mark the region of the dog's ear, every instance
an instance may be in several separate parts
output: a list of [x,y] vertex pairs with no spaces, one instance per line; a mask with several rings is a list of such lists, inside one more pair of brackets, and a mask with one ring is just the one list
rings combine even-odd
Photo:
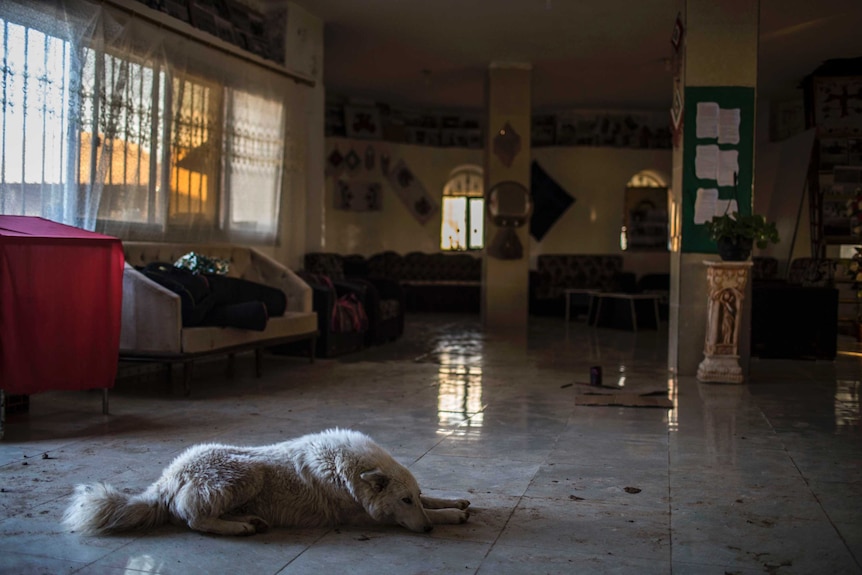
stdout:
[[379,468],[368,471],[366,471],[360,474],[360,478],[370,484],[375,492],[381,492],[385,489],[389,482],[389,477],[384,474]]

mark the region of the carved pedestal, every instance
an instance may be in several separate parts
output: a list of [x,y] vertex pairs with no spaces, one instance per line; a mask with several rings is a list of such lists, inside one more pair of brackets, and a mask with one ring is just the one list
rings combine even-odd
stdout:
[[739,336],[746,284],[752,262],[705,261],[707,268],[708,297],[707,314],[707,325],[704,349],[704,359],[698,367],[697,379],[704,382],[742,383],[744,378],[739,361]]

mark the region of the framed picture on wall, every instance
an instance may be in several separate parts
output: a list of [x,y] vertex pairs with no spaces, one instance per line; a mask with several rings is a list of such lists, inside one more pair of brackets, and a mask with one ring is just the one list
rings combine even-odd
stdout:
[[624,211],[624,225],[622,237],[625,243],[624,248],[628,251],[666,251],[668,247],[668,197],[667,188],[661,187],[628,187],[625,192]]
[[347,105],[344,109],[346,132],[347,137],[354,138],[380,139],[382,136],[382,129],[380,112],[375,106],[357,106]]

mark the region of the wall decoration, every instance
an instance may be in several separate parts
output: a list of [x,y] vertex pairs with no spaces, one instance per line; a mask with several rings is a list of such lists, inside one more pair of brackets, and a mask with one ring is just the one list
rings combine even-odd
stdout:
[[674,24],[671,39],[671,43],[673,47],[675,52],[678,52],[683,40],[684,32],[684,28],[682,20],[681,13],[678,13]]
[[344,157],[336,146],[329,155],[327,161],[327,173],[330,175],[336,176],[340,175],[344,168]]
[[380,112],[375,106],[355,106],[347,105],[344,110],[346,129],[346,135],[351,138],[379,139],[382,135]]
[[678,79],[675,84],[671,110],[670,109],[672,132],[672,144],[674,149],[678,148],[680,144],[682,134],[683,112],[683,102]]
[[523,247],[515,230],[527,222],[533,208],[533,202],[529,191],[521,182],[511,181],[504,181],[496,184],[489,189],[486,195],[486,210],[493,222],[499,229],[486,249],[489,256],[504,260],[516,260],[523,258]]
[[656,114],[652,112],[633,113],[604,113],[589,111],[576,111],[557,114],[556,145],[579,146],[600,146],[630,148],[671,148],[670,122],[666,113]]
[[543,115],[539,116],[533,116],[531,122],[531,146],[546,146],[553,145],[555,141],[556,125],[556,118],[552,115]]
[[521,137],[515,130],[508,121],[504,125],[493,138],[493,152],[506,167],[510,167],[518,153],[521,151]]
[[534,160],[531,165],[531,175],[530,186],[533,202],[533,210],[530,220],[530,234],[538,241],[542,241],[545,235],[575,200],[572,196],[547,174],[541,166]]
[[[670,149],[672,142],[671,122],[666,112],[636,110],[613,112],[597,110],[568,110],[550,114],[543,114],[532,117],[531,138],[535,146],[604,146],[629,148]],[[392,108],[382,103],[360,107],[379,120],[380,128],[373,135],[369,133],[363,137],[392,142],[403,142],[426,146],[451,146],[482,149],[485,145],[482,123],[477,117],[467,114],[456,117],[449,114]],[[328,137],[353,136],[347,129],[346,110],[352,106],[332,99],[326,102],[325,132]],[[671,63],[677,68],[682,61],[681,53],[671,58]]]
[[407,166],[402,158],[388,174],[388,178],[395,192],[420,224],[424,224],[428,222],[438,209],[438,205]]
[[382,210],[382,187],[380,182],[348,180],[341,179],[336,182],[333,200],[335,209],[342,210],[359,212],[372,211],[378,211]]
[[189,22],[189,9],[187,0],[163,0],[161,9],[166,13],[171,16],[187,23]]
[[667,189],[662,187],[630,187],[625,190],[624,211],[625,238],[627,251],[668,251],[668,198]]
[[366,170],[370,171],[374,169],[375,165],[375,159],[376,155],[373,146],[369,145],[366,149],[365,153],[365,157],[364,166]]
[[345,163],[347,167],[351,172],[356,171],[358,167],[362,164],[362,160],[355,150],[351,149],[345,157]]

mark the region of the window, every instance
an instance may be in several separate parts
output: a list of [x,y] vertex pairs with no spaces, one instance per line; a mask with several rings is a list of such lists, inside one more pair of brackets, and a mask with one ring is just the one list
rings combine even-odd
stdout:
[[443,191],[441,234],[441,250],[473,250],[482,249],[484,240],[484,181],[483,170],[478,166],[469,165],[459,167],[452,171]]
[[664,251],[669,248],[669,219],[668,215],[669,195],[661,176],[651,171],[643,171],[634,175],[628,183],[625,191],[623,224],[621,230],[620,239],[621,249],[631,251],[645,250]]
[[[63,22],[38,12],[38,7],[0,6],[0,214],[35,215],[128,239],[275,241],[283,180],[286,111],[281,82],[245,66],[231,68],[227,61],[213,65],[205,48],[183,44],[184,50],[175,49],[178,41],[165,33],[105,12],[103,6],[73,3],[86,17],[72,10]],[[93,27],[97,17],[105,22]]]
[[68,143],[65,135],[68,116],[70,58],[68,42],[19,25],[0,20],[0,49],[2,53],[2,108],[0,112],[0,213],[63,218],[64,187],[68,177],[66,172]]

